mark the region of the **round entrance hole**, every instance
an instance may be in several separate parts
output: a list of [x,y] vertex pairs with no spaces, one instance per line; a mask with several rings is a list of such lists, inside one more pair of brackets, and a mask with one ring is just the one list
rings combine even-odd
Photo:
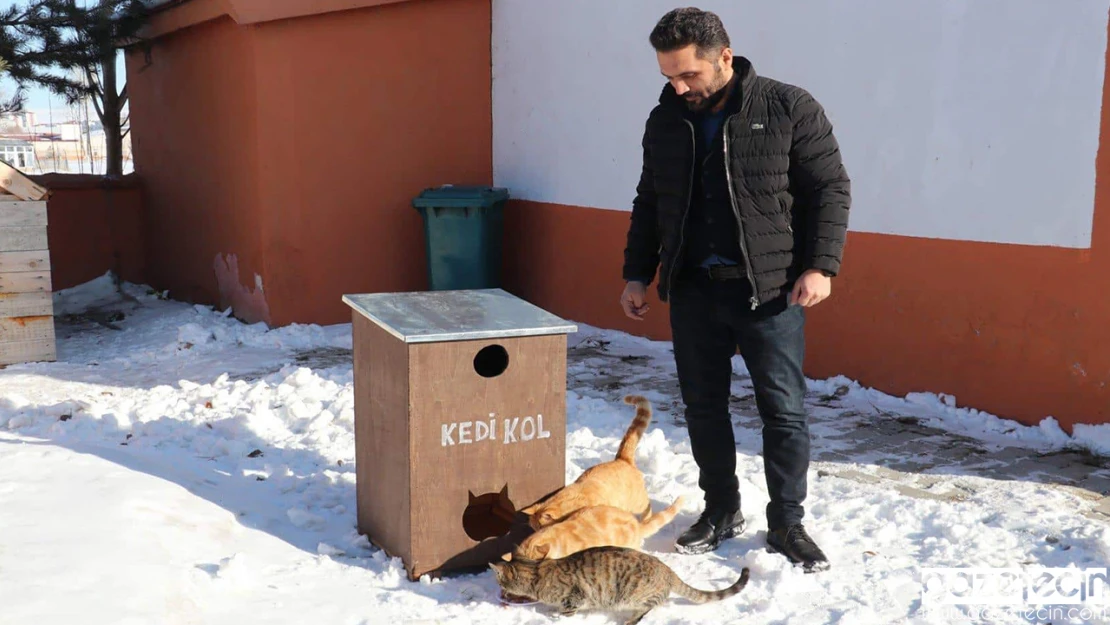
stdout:
[[509,362],[509,356],[507,350],[503,347],[499,345],[490,345],[479,350],[474,359],[473,365],[476,372],[482,377],[491,378],[499,376],[507,369]]

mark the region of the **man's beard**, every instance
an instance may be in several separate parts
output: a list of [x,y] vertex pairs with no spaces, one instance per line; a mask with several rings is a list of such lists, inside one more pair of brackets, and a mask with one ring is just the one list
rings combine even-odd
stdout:
[[[700,112],[712,109],[723,100],[727,92],[728,81],[724,79],[723,71],[719,62],[715,66],[714,80],[707,89],[709,95],[703,96],[699,99],[693,100],[689,97],[693,94],[688,93],[683,96],[688,109],[694,112]],[[697,94],[699,97],[703,94]]]

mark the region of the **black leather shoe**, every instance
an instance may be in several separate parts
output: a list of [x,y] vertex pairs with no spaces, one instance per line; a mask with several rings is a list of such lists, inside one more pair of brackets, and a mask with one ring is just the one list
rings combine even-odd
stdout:
[[801,564],[805,572],[809,573],[826,570],[831,566],[826,556],[809,535],[801,524],[795,524],[784,528],[769,531],[767,535],[767,546],[770,551],[781,553],[794,564]]
[[746,525],[745,520],[740,510],[730,512],[720,509],[706,509],[694,524],[679,537],[676,542],[676,551],[685,554],[698,554],[708,552],[717,548],[721,541],[740,535],[744,530]]

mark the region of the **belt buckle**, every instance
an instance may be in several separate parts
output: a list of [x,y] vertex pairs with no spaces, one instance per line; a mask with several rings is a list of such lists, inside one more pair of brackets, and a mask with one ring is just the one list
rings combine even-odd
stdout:
[[705,269],[710,280],[716,281],[721,279],[719,272],[727,265],[719,264],[708,265]]

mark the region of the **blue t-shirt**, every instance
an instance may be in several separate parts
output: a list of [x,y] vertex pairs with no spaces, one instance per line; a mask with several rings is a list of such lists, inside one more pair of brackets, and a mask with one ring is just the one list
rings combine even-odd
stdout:
[[720,128],[725,115],[723,107],[721,111],[711,112],[701,115],[701,124],[704,135],[704,145],[708,148],[712,146],[716,134]]

